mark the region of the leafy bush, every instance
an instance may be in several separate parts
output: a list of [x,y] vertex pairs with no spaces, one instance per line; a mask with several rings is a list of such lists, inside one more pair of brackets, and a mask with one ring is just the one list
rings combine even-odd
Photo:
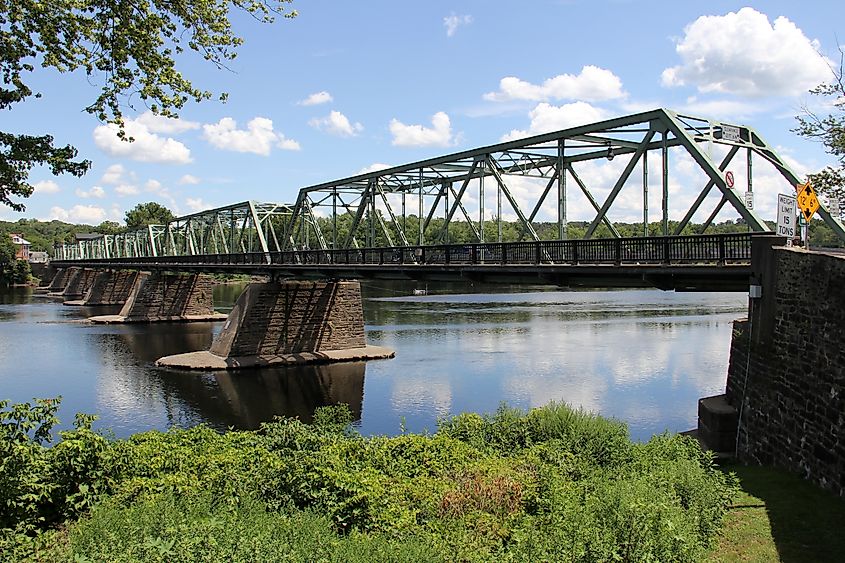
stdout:
[[[625,425],[558,404],[525,412],[503,406],[491,415],[463,414],[441,422],[435,434],[364,438],[353,431],[347,407],[318,410],[312,424],[281,418],[254,432],[218,433],[206,427],[137,434],[126,440],[109,441],[91,429],[91,417],[78,417],[74,430],[61,433],[61,442],[48,448],[56,403],[42,400],[32,405],[16,405],[0,413],[3,435],[0,486],[3,533],[0,550],[17,559],[138,561],[191,560],[449,561],[534,560],[577,561],[691,561],[698,560],[717,530],[735,486],[688,437],[661,435],[644,444],[631,444]],[[52,523],[63,523],[60,530],[49,529]]]
[[631,456],[631,448],[627,428],[623,423],[609,419],[563,404],[553,402],[545,407],[527,412],[501,405],[492,416],[484,416],[473,413],[466,413],[439,422],[438,432],[466,442],[479,449],[490,450],[502,455],[510,455],[537,444],[555,441],[556,446],[577,456],[583,456],[599,466],[606,466],[623,462]]
[[289,514],[268,511],[266,505],[250,497],[243,498],[237,505],[220,507],[210,494],[202,494],[186,497],[171,492],[153,497],[128,507],[112,502],[105,502],[75,527],[70,538],[77,560],[90,561],[208,562],[213,561],[277,562],[282,561],[334,561],[365,562],[384,560],[399,561],[443,561],[447,559],[435,546],[412,536],[405,538],[374,537],[358,534],[343,538],[337,536],[326,518],[308,511],[299,511]]

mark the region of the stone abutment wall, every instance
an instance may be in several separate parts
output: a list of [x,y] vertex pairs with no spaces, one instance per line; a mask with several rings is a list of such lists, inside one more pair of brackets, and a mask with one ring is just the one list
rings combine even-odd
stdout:
[[735,321],[726,389],[727,400],[738,412],[737,456],[743,461],[786,468],[840,495],[845,497],[845,257],[781,247],[772,250],[768,261],[755,273],[763,287],[763,298],[751,300],[749,319]]

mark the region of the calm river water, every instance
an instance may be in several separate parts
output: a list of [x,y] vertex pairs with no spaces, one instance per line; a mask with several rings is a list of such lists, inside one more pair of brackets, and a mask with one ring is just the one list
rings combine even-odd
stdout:
[[[205,423],[217,428],[252,428],[280,413],[308,420],[316,407],[337,402],[348,403],[358,419],[357,428],[364,434],[397,434],[403,423],[409,431],[435,430],[437,418],[464,411],[491,412],[502,402],[524,408],[543,405],[555,399],[626,421],[634,439],[643,440],[662,430],[683,431],[696,426],[697,398],[724,391],[732,321],[745,315],[746,295],[727,293],[678,293],[655,291],[561,291],[491,288],[429,287],[429,296],[412,296],[413,285],[363,284],[366,327],[368,343],[395,348],[395,359],[333,366],[198,373],[155,368],[153,361],[165,355],[208,348],[221,323],[129,325],[91,325],[83,319],[115,309],[70,307],[22,289],[0,293],[0,398],[19,402],[38,397],[63,396],[60,416],[67,427],[76,411],[99,415],[98,425],[121,437],[140,431]],[[215,303],[227,312],[243,286],[227,285],[215,288]]]

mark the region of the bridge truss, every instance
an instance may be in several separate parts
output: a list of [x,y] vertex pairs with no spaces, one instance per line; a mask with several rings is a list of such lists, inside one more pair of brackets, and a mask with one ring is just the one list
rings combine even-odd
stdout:
[[[698,224],[698,234],[703,233],[725,207],[733,208],[752,232],[769,232],[769,227],[755,211],[745,206],[744,195],[731,184],[725,173],[743,151],[745,155],[745,191],[752,191],[752,157],[769,163],[784,180],[784,193],[792,190],[801,180],[754,129],[658,109],[362,174],[301,189],[294,204],[245,202],[176,219],[171,223],[62,247],[56,252],[59,259],[141,257],[398,247],[411,247],[467,242],[475,243],[607,238],[623,238],[613,220],[625,199],[629,209],[633,196],[638,202],[640,236],[688,234],[694,218],[707,214]],[[687,185],[676,200],[690,200],[681,219],[670,220],[675,185],[670,175],[673,166],[697,169],[701,183],[692,199]],[[576,231],[569,208],[576,199],[590,212],[592,218]],[[823,206],[817,213],[845,241],[844,225]],[[659,191],[659,226],[653,228],[648,204]],[[508,217],[517,225],[517,233],[505,232]]]

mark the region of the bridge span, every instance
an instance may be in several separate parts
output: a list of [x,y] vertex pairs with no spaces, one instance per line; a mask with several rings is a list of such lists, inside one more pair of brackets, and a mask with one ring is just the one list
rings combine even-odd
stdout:
[[[78,272],[53,288],[82,295],[96,287],[127,299],[127,319],[161,320],[187,316],[184,311],[210,313],[205,293],[193,293],[203,273],[242,273],[267,275],[271,282],[250,287],[225,324],[245,329],[224,330],[215,349],[227,358],[258,358],[260,363],[308,350],[311,354],[335,346],[364,346],[359,279],[453,280],[583,287],[651,287],[681,291],[747,291],[778,239],[754,205],[755,171],[769,167],[765,182],[781,182],[783,194],[793,192],[800,179],[753,127],[657,109],[359,174],[303,188],[292,203],[242,202],[181,217],[165,223],[57,247],[53,265]],[[712,235],[714,222],[731,211],[749,233]],[[844,241],[845,226],[822,205],[817,214]],[[148,271],[129,285],[125,270]],[[339,326],[354,336],[339,344]],[[114,301],[97,296],[85,303]],[[223,365],[251,363],[237,359]]]
[[769,241],[775,237],[763,234],[740,233],[736,234],[524,242],[392,247],[326,250],[294,250],[278,252],[259,252],[116,258],[96,258],[54,261],[57,268],[78,267],[93,269],[167,271],[268,275],[273,279],[382,279],[432,281],[450,281],[550,285],[565,287],[654,287],[666,290],[689,291],[747,291],[751,272],[752,240]]

